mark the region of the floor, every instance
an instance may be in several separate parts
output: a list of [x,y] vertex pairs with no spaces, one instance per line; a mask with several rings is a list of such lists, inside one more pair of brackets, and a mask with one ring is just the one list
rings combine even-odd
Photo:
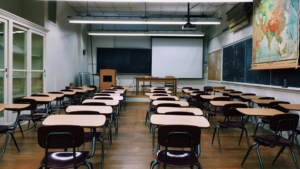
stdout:
[[[111,145],[109,155],[107,152],[107,136],[104,138],[105,142],[105,154],[104,169],[146,169],[150,168],[150,162],[155,159],[155,155],[152,155],[151,135],[147,126],[144,125],[145,116],[149,103],[128,103],[126,110],[122,112],[119,121],[119,132],[116,139],[113,137],[113,144]],[[217,140],[215,140],[214,145],[211,145],[212,135],[209,135],[207,129],[202,130],[201,141],[202,152],[199,161],[204,169],[214,169],[221,168],[240,169],[240,165],[247,150],[247,146],[245,137],[243,137],[240,147],[238,143],[240,133],[240,129],[234,129],[232,136],[229,130],[220,130],[222,150],[222,155],[219,153]],[[15,136],[21,151],[19,154],[13,143],[8,145],[2,162],[0,168],[11,169],[18,169],[16,168],[28,169],[37,168],[44,154],[44,149],[40,148],[37,142],[37,133],[35,129],[32,129],[25,133],[25,137],[22,138],[21,133],[17,132]],[[260,150],[265,169],[274,168],[275,169],[284,168],[296,168],[292,159],[291,152],[287,149],[281,155],[273,167],[271,163],[280,149],[277,147],[272,149],[270,148],[260,147]],[[255,151],[252,151],[244,165],[244,169],[253,169],[260,168],[259,162]],[[101,168],[101,148],[98,142],[95,156],[88,161],[92,162],[95,169]],[[79,150],[91,150],[91,143],[88,143]],[[215,118],[211,131],[212,133],[214,127],[221,118]],[[3,135],[0,140],[0,145],[2,146],[6,137]],[[300,163],[299,155],[295,147],[294,149],[297,159]],[[247,125],[250,135],[253,134],[252,127]],[[250,145],[254,140],[250,138]],[[85,165],[79,168],[86,168]]]

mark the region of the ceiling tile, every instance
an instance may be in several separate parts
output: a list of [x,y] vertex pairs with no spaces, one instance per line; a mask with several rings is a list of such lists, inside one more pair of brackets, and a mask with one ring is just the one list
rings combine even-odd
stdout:
[[130,2],[128,3],[131,8],[136,7],[145,7],[145,4],[147,3],[141,2]]
[[82,6],[78,3],[73,1],[68,1],[67,4],[68,4],[72,7],[80,7]]
[[112,2],[112,5],[117,8],[117,7],[128,8],[129,8],[129,6],[128,2]]
[[116,14],[117,13],[115,9],[116,8],[100,8],[100,10],[104,13],[114,14],[112,13]]
[[95,2],[96,5],[101,8],[102,7],[106,7],[113,8],[114,7],[111,2]]

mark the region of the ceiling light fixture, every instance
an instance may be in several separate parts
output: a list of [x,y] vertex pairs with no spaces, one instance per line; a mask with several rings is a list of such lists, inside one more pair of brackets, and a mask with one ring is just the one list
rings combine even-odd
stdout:
[[[69,18],[69,23],[86,24],[139,24],[166,25],[182,25],[186,23],[186,21],[184,20],[166,20],[160,19],[162,20],[144,19],[118,19],[92,18]],[[192,21],[189,23],[196,25],[216,25],[220,24],[220,20],[212,20],[204,19],[202,20]]]
[[[78,1],[86,1],[103,2],[145,2],[166,3],[186,3],[186,1],[180,0],[75,0]],[[194,2],[198,3],[201,2],[205,2],[214,3],[212,2],[220,3],[224,3],[229,2],[227,3],[234,2],[253,2],[253,0],[190,0],[187,2]],[[76,1],[74,0],[56,0],[59,1]]]
[[162,36],[167,37],[165,36],[180,37],[204,37],[204,33],[198,32],[189,33],[181,32],[158,32],[150,31],[136,32],[132,32],[122,31],[124,32],[118,31],[92,31],[87,33],[89,34],[87,35],[94,36]]

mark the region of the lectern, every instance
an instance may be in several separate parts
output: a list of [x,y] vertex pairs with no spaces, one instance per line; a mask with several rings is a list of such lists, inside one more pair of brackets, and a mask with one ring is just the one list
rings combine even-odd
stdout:
[[117,71],[112,69],[101,69],[100,72],[100,92],[106,89],[112,88],[111,87],[113,84],[115,87],[116,83]]

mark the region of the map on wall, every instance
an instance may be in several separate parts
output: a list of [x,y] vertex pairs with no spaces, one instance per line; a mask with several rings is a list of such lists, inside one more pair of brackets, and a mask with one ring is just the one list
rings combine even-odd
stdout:
[[222,64],[221,59],[222,49],[219,50],[208,54],[208,80],[214,80],[221,81],[221,62]]
[[298,28],[299,30],[298,23],[298,10],[298,0],[253,0],[254,7],[253,16],[253,48],[252,69],[271,69],[290,68],[298,66]]

